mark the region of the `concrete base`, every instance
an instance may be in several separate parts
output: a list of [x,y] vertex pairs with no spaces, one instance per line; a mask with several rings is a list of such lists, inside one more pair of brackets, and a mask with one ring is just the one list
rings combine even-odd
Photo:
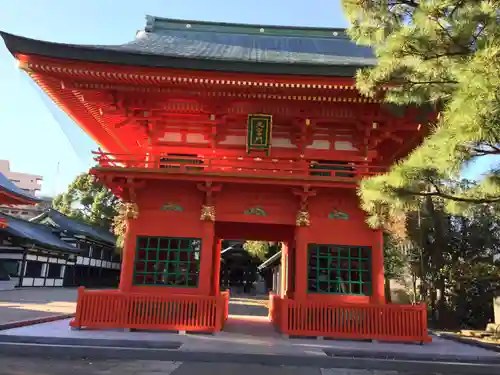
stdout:
[[[227,331],[220,332],[217,336],[192,334],[188,332],[182,335],[176,333],[112,330],[90,330],[68,331],[69,319],[6,330],[0,336],[0,352],[42,355],[61,354],[75,356],[82,356],[81,346],[85,346],[85,356],[89,357],[195,361],[247,361],[251,360],[257,363],[292,364],[309,364],[313,361],[322,361],[348,359],[352,362],[359,363],[374,361],[368,368],[375,368],[380,361],[388,361],[400,363],[404,361],[419,361],[418,367],[421,373],[440,373],[436,370],[425,372],[420,363],[426,362],[447,362],[447,365],[469,363],[491,364],[499,367],[494,369],[489,368],[487,374],[500,373],[500,360],[500,354],[488,350],[446,340],[439,337],[433,337],[433,342],[423,346],[388,343],[378,343],[332,340],[303,339],[299,338],[291,340],[276,333],[268,322],[254,322],[250,327],[244,327],[245,323],[229,318]],[[455,375],[461,372],[457,369],[453,369]],[[55,353],[48,353],[51,349]]]

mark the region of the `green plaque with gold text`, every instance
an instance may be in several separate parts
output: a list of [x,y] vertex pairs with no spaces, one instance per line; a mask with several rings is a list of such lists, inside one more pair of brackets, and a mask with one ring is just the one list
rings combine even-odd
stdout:
[[247,144],[247,152],[250,153],[253,151],[265,151],[269,154],[271,146],[272,122],[272,115],[254,114],[248,116]]

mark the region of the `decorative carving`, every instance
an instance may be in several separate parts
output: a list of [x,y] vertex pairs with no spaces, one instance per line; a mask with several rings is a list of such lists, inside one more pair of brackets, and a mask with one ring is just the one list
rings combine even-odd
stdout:
[[197,184],[197,188],[204,193],[204,203],[202,206],[201,211],[200,220],[205,221],[215,221],[216,219],[215,198],[215,194],[221,190],[222,186],[220,185],[215,185],[210,181],[206,181],[203,183]]
[[349,219],[349,215],[347,213],[333,209],[335,210],[331,211],[329,215],[328,216],[329,219],[334,219],[347,220]]
[[306,227],[310,226],[310,216],[308,211],[306,210],[299,210],[299,211],[296,216],[296,226],[302,227]]
[[176,203],[166,202],[161,208],[162,211],[171,211],[182,212],[183,210],[183,209],[180,205],[174,204]]
[[249,208],[243,212],[246,215],[263,216],[267,216],[267,215],[266,211],[262,208],[258,206],[253,207]]
[[215,205],[203,205],[201,211],[201,213],[200,220],[205,221],[215,221],[216,217]]
[[296,216],[296,226],[303,227],[311,225],[310,216],[308,206],[309,198],[315,196],[316,192],[313,190],[311,190],[309,186],[305,186],[301,189],[293,189],[292,191],[294,195],[299,197],[300,200],[299,205],[299,210]]
[[128,219],[136,219],[139,215],[139,209],[137,204],[135,203],[124,203],[124,209],[125,217]]

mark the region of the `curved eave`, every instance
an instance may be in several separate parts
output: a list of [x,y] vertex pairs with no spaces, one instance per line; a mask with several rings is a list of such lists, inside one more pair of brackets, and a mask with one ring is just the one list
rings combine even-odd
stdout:
[[358,69],[364,67],[363,65],[341,65],[264,63],[250,62],[234,60],[221,60],[178,57],[113,50],[105,47],[95,47],[47,42],[19,36],[0,31],[1,36],[11,54],[16,57],[18,54],[43,56],[53,58],[90,62],[162,68],[168,68],[207,71],[214,71],[240,73],[278,74],[323,76],[338,77],[354,77]]
[[34,205],[41,202],[42,201],[36,198],[30,198],[23,196],[18,195],[12,192],[0,188],[0,204],[5,205]]

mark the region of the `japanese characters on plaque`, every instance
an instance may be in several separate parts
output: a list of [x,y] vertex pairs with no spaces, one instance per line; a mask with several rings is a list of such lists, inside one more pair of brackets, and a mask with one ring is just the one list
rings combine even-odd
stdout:
[[247,133],[247,152],[250,153],[253,151],[265,151],[269,156],[271,145],[272,123],[272,115],[256,114],[252,114],[248,116]]

